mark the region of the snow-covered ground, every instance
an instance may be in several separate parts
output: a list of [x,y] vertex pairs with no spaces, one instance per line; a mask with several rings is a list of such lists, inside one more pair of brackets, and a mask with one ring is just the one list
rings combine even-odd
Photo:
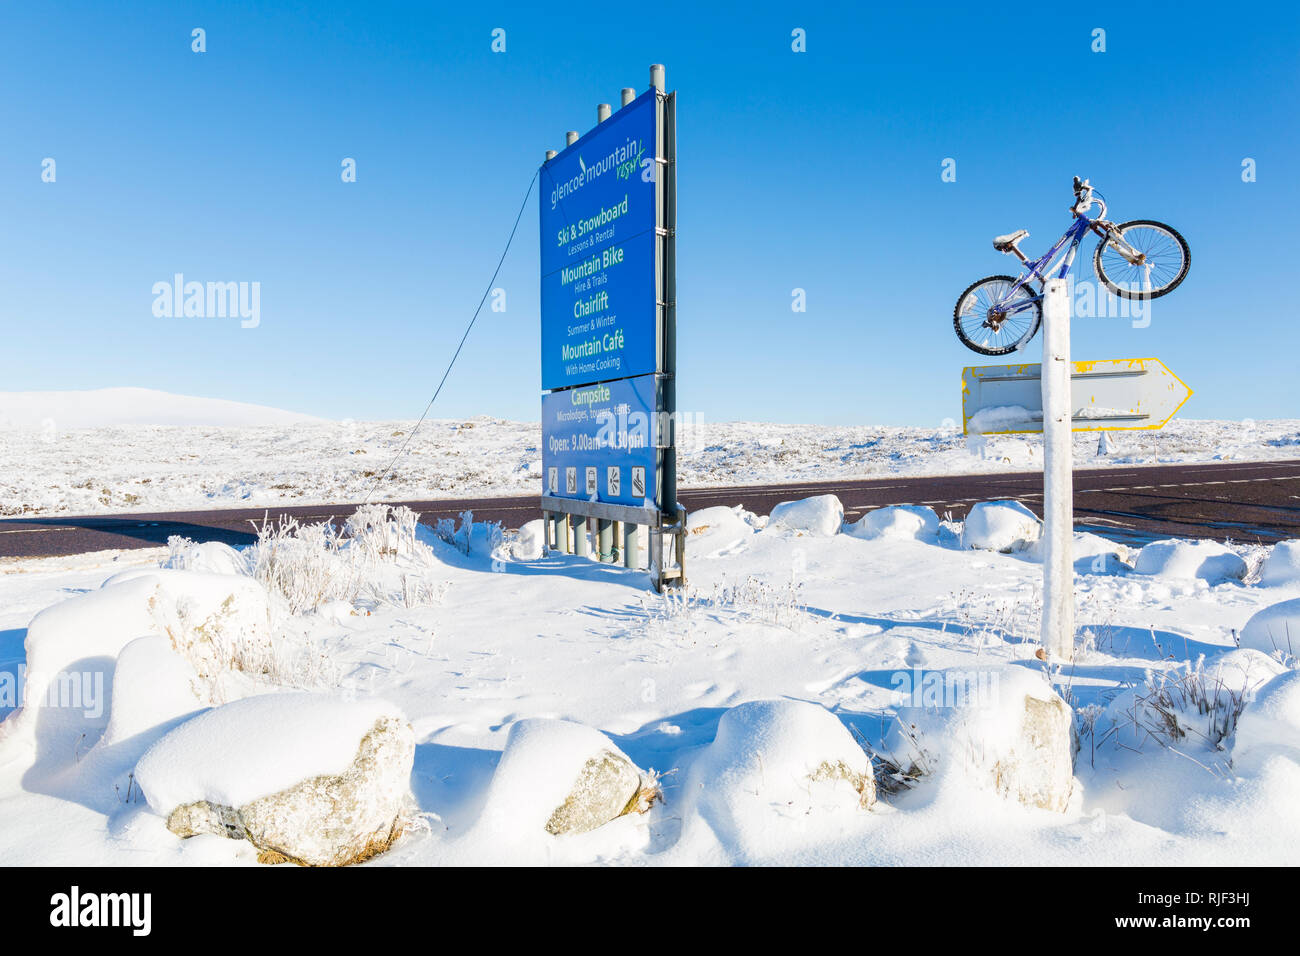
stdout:
[[[688,592],[659,596],[647,590],[643,576],[572,556],[534,556],[535,543],[498,539],[480,526],[468,538],[418,529],[420,547],[381,546],[361,590],[320,564],[296,596],[298,612],[284,617],[277,642],[292,639],[297,665],[218,674],[204,693],[228,700],[289,685],[392,702],[412,722],[416,742],[412,788],[423,822],[370,865],[500,861],[523,863],[1250,864],[1300,862],[1300,722],[1289,687],[1273,685],[1267,709],[1232,697],[1231,667],[1286,682],[1295,661],[1234,648],[1257,610],[1300,596],[1295,546],[1275,553],[1255,546],[1152,549],[1141,562],[1124,547],[1083,536],[1076,585],[1081,651],[1053,683],[1071,706],[1081,745],[1063,812],[1023,805],[953,773],[925,773],[891,792],[884,776],[873,808],[789,777],[804,746],[852,761],[857,741],[884,755],[924,675],[1004,674],[1002,688],[1043,685],[1037,640],[1041,568],[1017,508],[982,515],[978,537],[914,511],[816,535],[833,503],[789,509],[780,524],[719,508],[692,517]],[[133,734],[111,751],[48,716],[0,736],[0,859],[13,863],[139,864],[254,863],[250,844],[205,835],[182,841],[170,832],[129,775],[135,758],[179,719],[162,704],[164,679],[141,682],[137,641],[132,675],[101,722],[125,707]],[[0,569],[0,672],[16,673],[34,614],[65,600],[78,612],[43,618],[40,657],[112,674],[110,621],[125,621],[146,585],[128,576],[100,591],[111,574],[169,563],[213,573],[170,579],[201,603],[222,580],[251,581],[228,550],[176,550],[9,562]],[[529,725],[532,750],[501,761],[511,727],[522,719],[559,717],[599,730],[640,768],[661,774],[664,802],[577,836],[552,836],[537,829],[562,790],[549,776],[546,747],[563,749],[565,766],[577,765],[552,724]],[[471,437],[442,426],[440,442],[478,448],[523,426],[477,423]],[[811,702],[834,716],[826,726],[813,711],[731,710],[743,702],[770,698]],[[996,544],[1001,534],[1013,552],[963,549],[963,543]],[[1238,707],[1248,746],[1241,753],[1234,733]],[[848,454],[849,429],[831,440]]]
[[[397,454],[414,422],[339,422],[235,418],[244,424],[105,424],[88,429],[52,417],[43,424],[5,428],[6,410],[18,405],[0,393],[0,516],[182,510],[222,507],[353,502],[364,500]],[[1029,435],[968,440],[956,425],[935,428],[699,422],[698,418],[685,421],[679,453],[679,483],[693,487],[1041,469],[1041,440]],[[541,493],[541,444],[538,424],[477,417],[468,421],[426,421],[383,483],[380,496],[387,500]],[[1161,431],[1110,433],[1113,448],[1105,458],[1096,456],[1097,434],[1081,433],[1075,437],[1078,467],[1300,458],[1300,421],[1174,421]],[[164,420],[156,402],[130,407],[131,421]],[[220,409],[205,405],[186,412],[204,422],[229,422]]]

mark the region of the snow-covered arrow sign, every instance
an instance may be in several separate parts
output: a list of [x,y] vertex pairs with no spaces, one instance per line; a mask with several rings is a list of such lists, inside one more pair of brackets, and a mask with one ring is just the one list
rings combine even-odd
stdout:
[[[1071,375],[1072,431],[1093,431],[1159,429],[1170,420],[1192,394],[1192,390],[1157,358],[1073,362]],[[1039,433],[1043,430],[1042,388],[1039,363],[965,368],[962,379],[964,430],[967,434]]]

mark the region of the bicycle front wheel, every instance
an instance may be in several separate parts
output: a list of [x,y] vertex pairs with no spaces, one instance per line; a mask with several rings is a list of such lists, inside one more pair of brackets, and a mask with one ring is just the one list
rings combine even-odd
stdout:
[[970,349],[981,354],[993,356],[1009,354],[1023,348],[1038,330],[1042,317],[1041,297],[1024,285],[1012,292],[1017,280],[1009,275],[987,277],[972,284],[960,295],[954,310],[954,328],[959,339]]
[[1172,227],[1156,221],[1136,220],[1118,225],[1098,244],[1094,256],[1094,265],[1098,278],[1115,295],[1128,299],[1143,300],[1161,297],[1176,288],[1186,276],[1190,265],[1190,250],[1184,238]]

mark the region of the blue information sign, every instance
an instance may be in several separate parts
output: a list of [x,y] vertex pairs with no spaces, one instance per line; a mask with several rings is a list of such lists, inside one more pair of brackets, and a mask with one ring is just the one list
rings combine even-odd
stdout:
[[550,390],[657,372],[656,231],[656,93],[652,88],[549,161],[541,170],[541,262],[542,388]]
[[542,397],[542,409],[544,494],[554,497],[659,508],[656,492],[655,406],[655,375],[648,375],[552,392]]

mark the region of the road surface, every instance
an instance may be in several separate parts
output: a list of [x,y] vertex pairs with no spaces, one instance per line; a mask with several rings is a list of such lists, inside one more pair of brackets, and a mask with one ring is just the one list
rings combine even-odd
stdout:
[[[1099,468],[1075,470],[1075,526],[1131,545],[1176,536],[1265,543],[1300,537],[1300,461]],[[163,546],[171,534],[244,546],[255,540],[254,524],[265,517],[293,516],[303,523],[346,518],[356,505],[341,504],[143,514],[39,517],[0,519],[0,558],[62,556],[103,550]],[[975,502],[1013,497],[1041,515],[1042,474],[1022,473],[874,479],[682,490],[678,499],[689,511],[716,505],[744,505],[748,510],[766,515],[777,502],[819,494],[837,494],[851,521],[872,509],[893,504],[921,504],[960,520]],[[477,520],[499,521],[508,529],[539,516],[538,495],[400,502],[421,513],[424,524],[472,509]]]

